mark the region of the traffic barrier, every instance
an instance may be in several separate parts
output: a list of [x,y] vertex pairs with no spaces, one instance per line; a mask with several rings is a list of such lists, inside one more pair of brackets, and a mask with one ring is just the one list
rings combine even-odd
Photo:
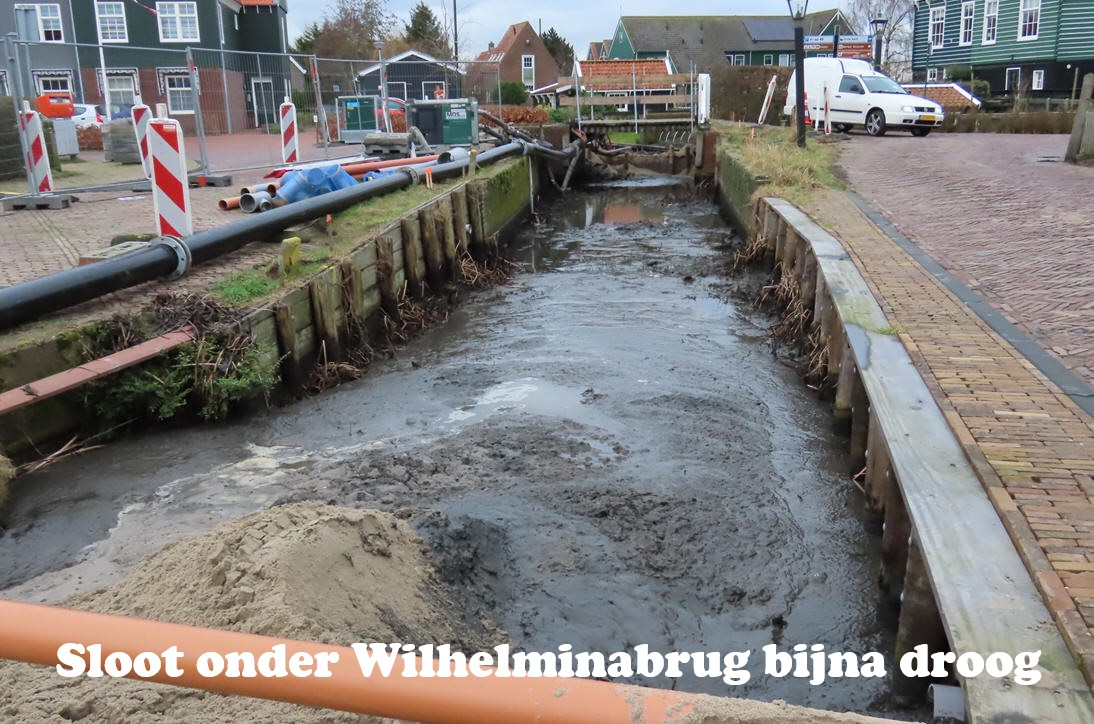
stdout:
[[823,117],[824,135],[831,135],[832,129],[832,125],[830,115],[830,88],[826,82],[823,87],[824,100],[824,112]]
[[152,172],[153,199],[158,231],[161,236],[185,237],[192,235],[193,231],[190,196],[182,129],[179,123],[173,119],[157,118],[150,121],[148,135]]
[[151,110],[147,105],[141,104],[135,104],[131,110],[131,115],[142,164],[146,178],[151,178],[152,172],[148,148],[147,131],[149,122],[151,119]]
[[288,163],[294,163],[299,160],[298,145],[298,138],[295,105],[286,97],[285,101],[280,107],[282,150],[283,162]]
[[33,177],[33,190],[37,192],[51,192],[53,188],[53,179],[41,119],[38,113],[31,109],[29,102],[24,101],[23,111],[19,115],[21,130],[27,142],[27,166]]

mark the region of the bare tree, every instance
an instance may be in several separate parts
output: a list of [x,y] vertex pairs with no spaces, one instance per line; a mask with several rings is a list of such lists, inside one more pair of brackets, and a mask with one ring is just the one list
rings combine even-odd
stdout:
[[888,21],[881,32],[883,44],[883,55],[880,65],[887,74],[898,80],[910,79],[912,54],[913,25],[916,0],[844,0],[843,13],[857,34],[872,34],[871,20],[884,19]]

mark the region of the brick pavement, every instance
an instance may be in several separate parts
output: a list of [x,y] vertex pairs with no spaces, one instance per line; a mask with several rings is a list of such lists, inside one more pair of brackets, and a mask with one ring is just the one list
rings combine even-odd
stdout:
[[[923,375],[981,479],[1073,652],[1081,662],[1089,682],[1094,676],[1094,421],[1017,351],[878,228],[845,193],[819,191],[806,211],[838,238],[850,252]],[[889,210],[900,220],[903,209],[890,199]],[[995,262],[1006,271],[1014,266],[1006,257]],[[980,212],[973,206],[964,213],[966,223]],[[985,264],[980,267],[985,274],[1006,278]],[[956,251],[934,238],[933,244]],[[951,234],[940,221],[940,234]],[[872,191],[884,196],[885,188]]]
[[936,134],[921,140],[905,134],[893,134],[877,140],[855,135],[842,151],[841,164],[853,188],[902,232],[1057,357],[1068,368],[1092,384],[1094,380],[1094,168],[1040,160],[1064,155],[1067,135]]

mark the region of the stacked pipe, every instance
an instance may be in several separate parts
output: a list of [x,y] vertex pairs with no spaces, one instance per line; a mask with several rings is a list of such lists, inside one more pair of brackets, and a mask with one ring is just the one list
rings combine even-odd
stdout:
[[[469,156],[445,161],[437,160],[406,167],[402,171],[316,197],[274,208],[264,213],[246,217],[218,227],[195,233],[184,240],[162,236],[142,249],[89,265],[70,269],[0,289],[0,329],[4,329],[112,292],[159,278],[176,278],[186,272],[192,263],[200,263],[240,248],[254,240],[267,238],[292,226],[346,209],[367,199],[383,195],[416,184],[426,167],[432,168],[432,178],[439,180],[459,176],[470,164]],[[479,154],[476,164],[487,165],[511,156],[528,154],[547,155],[549,149],[522,141],[502,145]],[[571,144],[567,150],[573,154],[580,144]]]

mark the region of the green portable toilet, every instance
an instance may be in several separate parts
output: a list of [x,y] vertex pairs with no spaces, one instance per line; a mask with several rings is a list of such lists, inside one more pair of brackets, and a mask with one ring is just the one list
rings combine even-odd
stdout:
[[408,103],[407,110],[408,126],[416,126],[422,133],[429,145],[471,145],[477,143],[479,134],[477,101],[473,99],[439,99],[437,100],[415,100]]
[[372,96],[342,96],[337,98],[336,105],[339,122],[339,140],[345,143],[361,143],[366,133],[377,131],[377,111],[379,98]]

